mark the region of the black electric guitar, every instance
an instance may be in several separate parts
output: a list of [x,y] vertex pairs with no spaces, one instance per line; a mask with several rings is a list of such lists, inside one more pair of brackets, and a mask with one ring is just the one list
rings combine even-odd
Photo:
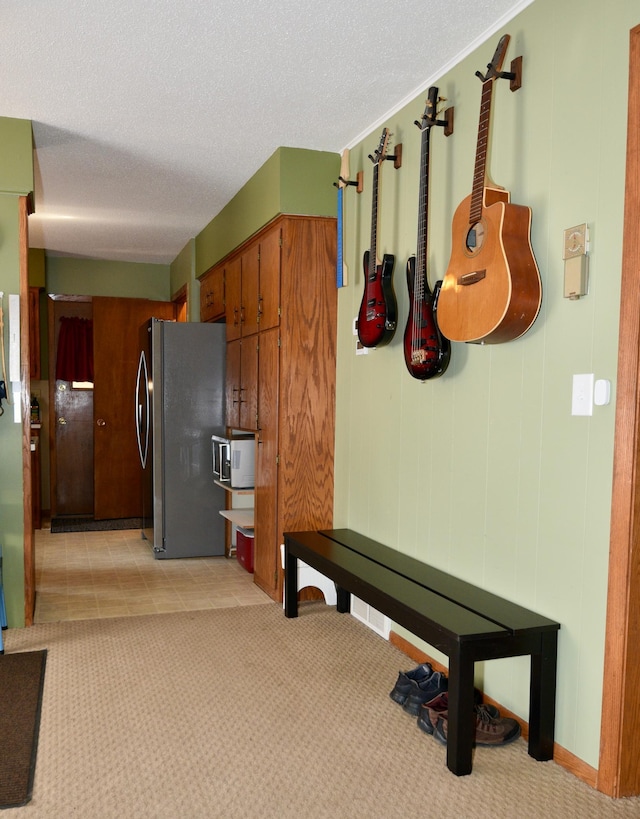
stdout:
[[377,248],[378,206],[380,183],[380,168],[386,158],[390,134],[388,129],[384,127],[375,155],[369,157],[374,164],[373,177],[371,240],[370,249],[364,253],[363,263],[365,283],[363,296],[358,316],[358,337],[361,344],[368,348],[383,346],[389,343],[395,333],[397,318],[397,308],[392,279],[394,263],[394,255],[384,254],[381,264],[378,260]]
[[427,253],[430,135],[431,129],[436,123],[436,108],[438,97],[438,88],[433,86],[429,89],[426,107],[421,121],[415,123],[422,131],[418,224],[418,239],[417,256],[411,256],[407,263],[406,274],[409,297],[409,312],[404,337],[404,356],[408,371],[415,378],[423,381],[443,375],[450,361],[450,342],[440,334],[436,319],[437,300],[442,282],[438,280],[432,293],[429,286],[427,272]]

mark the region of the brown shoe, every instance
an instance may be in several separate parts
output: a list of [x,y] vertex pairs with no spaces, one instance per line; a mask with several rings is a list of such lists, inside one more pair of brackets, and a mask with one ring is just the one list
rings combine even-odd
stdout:
[[438,720],[441,718],[447,719],[448,709],[448,692],[443,692],[434,698],[420,707],[417,719],[417,724],[420,729],[426,733],[432,735],[437,727]]
[[[520,725],[515,719],[497,716],[497,710],[491,706],[481,705],[475,705],[476,722],[475,739],[475,745],[494,747],[510,743],[519,737],[521,732]],[[434,735],[442,743],[446,744],[448,731],[448,713],[434,711],[430,717]]]

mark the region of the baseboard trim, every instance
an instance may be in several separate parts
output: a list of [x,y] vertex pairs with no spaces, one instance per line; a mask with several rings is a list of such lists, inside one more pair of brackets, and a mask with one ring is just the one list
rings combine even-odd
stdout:
[[[597,787],[597,770],[557,743],[554,743],[554,756],[553,761],[573,775],[594,789]],[[435,670],[447,672],[447,668],[419,649],[413,644],[393,631],[389,635],[389,641],[411,659],[417,663],[429,662]],[[503,715],[516,719],[521,726],[522,735],[526,740],[528,737],[528,723],[505,708],[499,703],[489,697],[485,697],[485,701],[498,707]]]

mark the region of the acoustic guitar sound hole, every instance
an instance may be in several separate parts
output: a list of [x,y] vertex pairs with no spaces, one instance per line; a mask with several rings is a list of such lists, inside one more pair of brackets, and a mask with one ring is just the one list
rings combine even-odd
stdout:
[[484,243],[485,235],[484,225],[481,220],[472,225],[467,234],[466,239],[466,249],[472,256],[479,251]]

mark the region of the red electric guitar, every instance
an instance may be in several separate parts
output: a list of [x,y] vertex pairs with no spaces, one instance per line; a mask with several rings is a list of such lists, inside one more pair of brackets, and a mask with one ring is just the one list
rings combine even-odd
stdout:
[[407,263],[406,274],[409,297],[409,313],[404,335],[404,356],[408,371],[415,378],[422,381],[443,375],[450,361],[450,343],[440,332],[436,320],[436,310],[441,281],[437,281],[433,293],[430,289],[427,274],[427,251],[430,135],[431,129],[436,123],[436,109],[438,98],[438,88],[433,86],[429,89],[427,103],[421,122],[415,121],[422,132],[420,177],[419,188],[418,243],[417,256],[411,256]]
[[383,346],[389,343],[395,333],[397,318],[397,308],[392,279],[394,263],[394,255],[384,254],[381,264],[378,260],[377,249],[378,205],[380,185],[380,167],[387,157],[387,151],[390,134],[388,129],[384,127],[376,154],[369,157],[374,164],[373,177],[371,242],[370,249],[364,253],[363,263],[365,283],[363,296],[358,316],[358,337],[361,344],[369,348]]
[[438,324],[443,334],[452,341],[491,343],[507,342],[520,337],[531,327],[539,312],[542,293],[539,272],[530,242],[531,211],[528,207],[511,204],[509,192],[493,183],[487,173],[487,160],[492,93],[495,80],[502,76],[501,67],[509,42],[509,35],[503,35],[485,76],[477,72],[482,82],[482,95],[472,193],[462,201],[455,212],[452,227],[452,247],[450,259],[438,301]]

